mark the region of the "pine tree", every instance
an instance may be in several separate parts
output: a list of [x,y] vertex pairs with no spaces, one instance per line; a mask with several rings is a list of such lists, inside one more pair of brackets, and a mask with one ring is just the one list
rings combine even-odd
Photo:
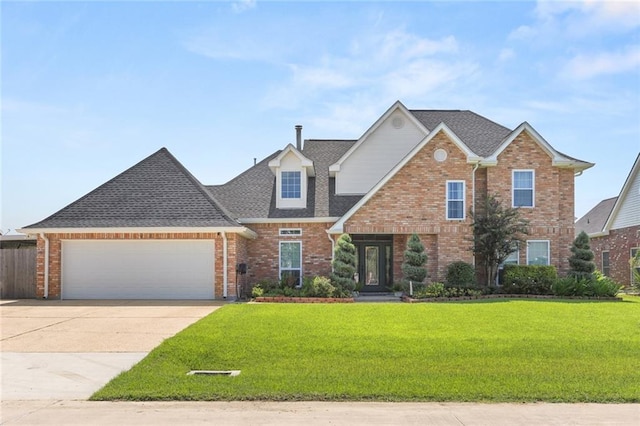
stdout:
[[424,250],[424,246],[420,240],[419,236],[416,233],[412,234],[407,243],[407,247],[404,253],[404,261],[401,267],[403,274],[404,281],[411,281],[415,283],[421,283],[425,280],[427,273],[425,266],[428,257]]
[[332,263],[333,271],[331,275],[331,280],[333,285],[340,290],[343,296],[350,295],[355,288],[354,276],[356,269],[356,250],[351,238],[348,234],[342,234],[337,241],[334,251],[334,259]]
[[583,230],[575,239],[571,248],[572,255],[569,259],[570,268],[569,275],[576,278],[582,278],[591,279],[594,271],[595,271],[594,254],[590,247],[588,235]]

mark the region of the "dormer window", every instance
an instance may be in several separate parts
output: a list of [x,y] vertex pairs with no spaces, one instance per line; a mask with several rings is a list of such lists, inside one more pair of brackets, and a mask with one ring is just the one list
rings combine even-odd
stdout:
[[281,174],[281,195],[283,199],[301,199],[301,171],[282,171]]
[[293,145],[289,144],[280,154],[269,162],[269,166],[276,177],[276,208],[281,209],[303,209],[307,207],[307,193],[308,179],[315,176],[315,172],[313,162],[307,158],[297,149]]

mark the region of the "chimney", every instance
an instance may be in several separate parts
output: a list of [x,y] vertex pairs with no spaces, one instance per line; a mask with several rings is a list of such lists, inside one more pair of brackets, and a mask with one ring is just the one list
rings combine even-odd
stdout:
[[295,125],[296,133],[296,147],[298,151],[301,151],[302,149],[302,125]]

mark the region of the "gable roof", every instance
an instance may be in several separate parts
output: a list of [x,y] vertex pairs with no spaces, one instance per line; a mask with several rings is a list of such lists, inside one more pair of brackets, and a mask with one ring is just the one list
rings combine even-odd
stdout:
[[485,164],[496,164],[498,156],[523,132],[528,133],[539,146],[551,157],[553,166],[573,168],[580,171],[587,169],[594,166],[594,164],[573,158],[562,153],[554,149],[530,124],[525,121],[506,137],[493,153],[482,163]]
[[370,191],[363,196],[330,228],[329,233],[342,233],[344,223],[363,206],[369,200],[394,176],[428,143],[437,135],[441,132],[445,133],[462,151],[467,157],[467,162],[480,161],[480,158],[477,157],[465,147],[459,139],[444,123],[440,123],[434,130],[415,147],[398,163],[375,185],[371,189]]
[[276,173],[276,169],[280,167],[282,159],[290,153],[296,157],[301,162],[301,167],[307,168],[307,176],[315,176],[314,166],[313,161],[304,156],[302,153],[291,144],[288,144],[276,157],[269,161],[269,166],[274,174]]
[[[622,206],[629,198],[631,194],[631,190],[634,183],[637,183],[638,176],[640,172],[640,153],[639,153],[627,177],[614,206],[605,224],[603,231],[607,232],[612,229],[614,222],[621,211]],[[639,214],[633,215],[635,218],[634,225],[640,225],[640,213]],[[640,206],[636,201],[635,208],[640,210]],[[640,187],[638,187],[638,191],[640,192]]]
[[[270,163],[275,159],[281,156],[283,151],[277,151],[225,184],[206,186],[213,196],[228,208],[232,217],[246,223],[270,219],[276,220],[285,218],[308,219],[334,217],[330,214],[336,211],[344,211],[345,204],[353,205],[353,198],[336,200],[336,196],[331,191],[329,180],[328,167],[340,158],[356,142],[352,140],[305,140],[302,151],[296,151],[313,163],[315,171],[315,177],[309,177],[306,209],[276,209],[275,204],[275,185],[276,179],[270,168]],[[329,206],[336,206],[332,210]]]
[[619,197],[614,197],[604,200],[599,203],[588,212],[575,223],[575,227],[576,235],[583,231],[590,235],[599,233],[603,231],[605,223],[610,215],[614,205]]
[[203,186],[165,147],[156,152],[71,204],[38,223],[23,228],[24,231],[48,229],[71,228],[148,228],[181,227],[186,228],[196,227],[236,229],[240,232],[245,229],[232,219],[224,209]]

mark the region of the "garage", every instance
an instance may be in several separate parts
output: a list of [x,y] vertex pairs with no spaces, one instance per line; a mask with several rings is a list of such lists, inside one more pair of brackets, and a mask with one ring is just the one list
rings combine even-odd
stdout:
[[211,240],[64,240],[62,244],[62,299],[213,299],[215,278],[215,242]]

